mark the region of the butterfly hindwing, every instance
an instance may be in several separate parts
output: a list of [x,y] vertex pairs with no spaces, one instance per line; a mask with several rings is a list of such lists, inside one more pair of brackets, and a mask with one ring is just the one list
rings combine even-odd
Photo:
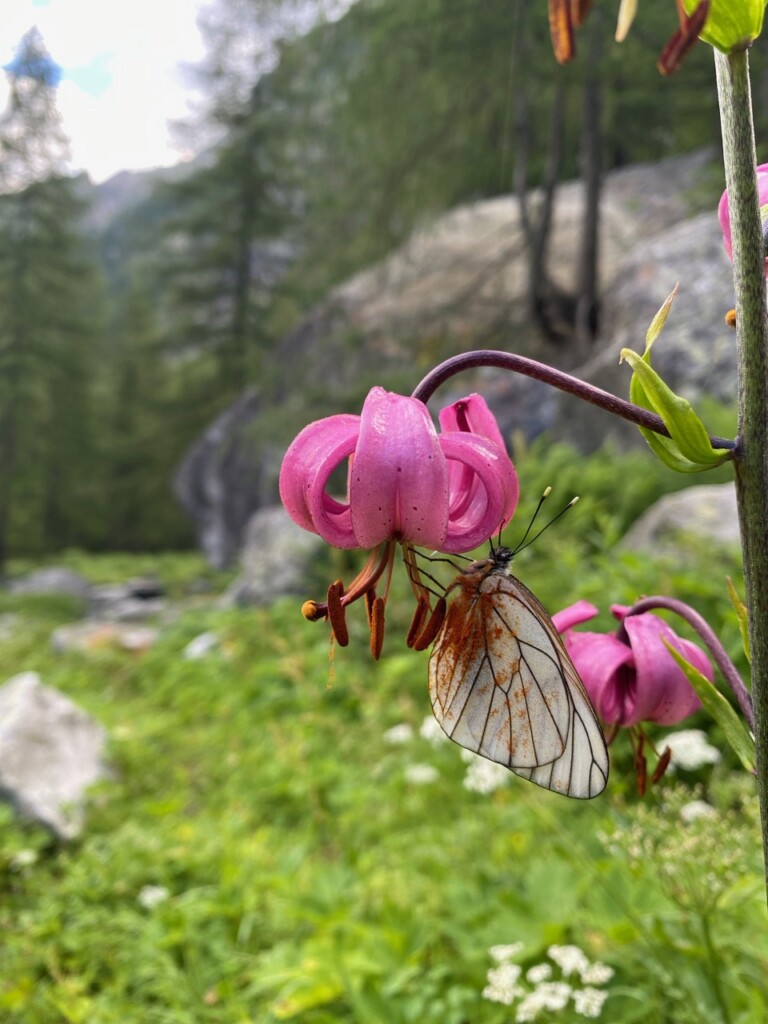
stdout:
[[447,735],[462,746],[503,765],[540,786],[578,798],[589,798],[601,792],[607,780],[608,758],[603,735],[585,689],[546,610],[523,584],[492,559],[485,563],[474,563],[456,581],[457,594],[452,602],[430,659],[430,693],[434,714]]

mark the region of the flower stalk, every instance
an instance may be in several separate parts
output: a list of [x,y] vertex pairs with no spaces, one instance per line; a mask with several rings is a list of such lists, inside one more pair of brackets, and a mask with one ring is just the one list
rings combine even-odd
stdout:
[[[439,386],[459,373],[483,367],[493,367],[508,370],[539,380],[621,417],[637,425],[668,437],[669,432],[660,416],[635,404],[548,365],[515,353],[498,350],[476,350],[457,355],[446,360],[430,371],[422,380],[413,392],[412,397],[426,403]],[[738,441],[710,435],[710,442],[713,448],[722,448],[734,451],[734,457],[738,456]]]
[[768,531],[765,524],[768,513],[768,322],[766,318],[764,243],[759,208],[747,49],[726,54],[715,52],[725,169],[733,239],[733,257],[737,328],[740,458],[734,463],[749,622],[757,775],[765,861],[768,866],[768,628]]

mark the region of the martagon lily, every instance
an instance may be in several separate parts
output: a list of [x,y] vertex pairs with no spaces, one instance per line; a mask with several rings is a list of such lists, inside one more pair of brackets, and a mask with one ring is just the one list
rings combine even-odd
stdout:
[[[640,791],[645,789],[644,722],[668,725],[677,724],[700,708],[700,700],[665,645],[665,641],[710,681],[715,677],[707,655],[694,643],[678,636],[668,624],[652,613],[628,614],[631,608],[612,604],[611,611],[620,624],[616,633],[577,631],[574,627],[590,620],[598,614],[598,609],[589,602],[582,600],[555,614],[553,620],[582,679],[598,715],[605,724],[613,727],[613,735],[622,727],[628,729],[633,746]],[[655,782],[663,773],[670,757],[662,755],[653,778]]]
[[[409,637],[410,646],[426,647],[440,622],[425,623],[431,608],[428,592],[421,583],[412,548],[418,546],[452,554],[467,552],[486,540],[511,519],[520,493],[516,471],[506,452],[497,423],[480,395],[471,395],[440,411],[442,431],[438,433],[423,402],[374,387],[365,399],[361,415],[339,414],[310,423],[294,440],[285,455],[280,474],[280,496],[293,521],[339,548],[367,548],[370,554],[363,568],[346,590],[339,580],[330,585],[326,602],[307,601],[301,611],[309,619],[329,618],[336,641],[343,647],[348,641],[344,612],[349,603],[365,597],[373,656],[379,656],[383,639],[384,613],[396,547],[401,545],[419,607]],[[347,466],[347,495],[337,499],[327,492],[333,471]],[[384,596],[375,595],[380,578],[385,577]]]

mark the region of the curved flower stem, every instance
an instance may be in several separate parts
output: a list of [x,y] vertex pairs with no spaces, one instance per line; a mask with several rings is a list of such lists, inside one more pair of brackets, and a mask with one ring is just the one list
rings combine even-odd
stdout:
[[[589,402],[625,419],[662,435],[669,436],[669,432],[660,417],[645,409],[564,372],[532,359],[517,354],[499,350],[477,350],[451,357],[430,371],[412,393],[412,397],[426,403],[438,387],[460,372],[481,367],[494,367],[509,370],[541,381]],[[738,458],[738,441],[713,436],[709,438],[712,447],[732,450]]]
[[651,596],[639,600],[629,609],[624,618],[657,609],[666,609],[680,616],[696,631],[706,645],[719,669],[732,691],[751,730],[754,731],[754,718],[751,697],[736,668],[713,630],[700,614],[680,600],[663,596]]

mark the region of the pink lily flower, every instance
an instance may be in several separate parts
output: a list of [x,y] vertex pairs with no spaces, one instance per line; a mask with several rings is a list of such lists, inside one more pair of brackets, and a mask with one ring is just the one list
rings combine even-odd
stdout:
[[[731,225],[727,189],[722,195],[718,207],[718,216],[723,236],[724,247],[730,259],[733,259]],[[768,163],[756,167],[757,177],[759,202],[764,233],[768,219]],[[768,277],[768,258],[766,258],[766,277]]]
[[[361,596],[366,596],[374,655],[380,652],[385,598],[375,598],[374,586],[386,569],[389,581],[396,543],[402,543],[411,580],[420,605],[429,604],[410,548],[415,545],[454,554],[471,550],[489,538],[511,519],[518,501],[519,487],[516,471],[506,452],[497,423],[481,396],[472,394],[441,411],[442,431],[438,433],[423,402],[373,387],[366,398],[361,415],[340,414],[316,421],[303,429],[287,450],[280,472],[280,497],[291,518],[300,526],[319,535],[335,548],[372,548],[367,564],[345,592],[340,582],[330,587],[327,605],[308,601],[303,610],[309,619],[329,617],[338,643],[345,645],[344,607]],[[347,466],[347,495],[340,500],[328,494],[328,483],[335,470]]]
[[700,707],[700,702],[685,676],[665,647],[663,638],[709,679],[713,680],[713,670],[707,657],[697,645],[678,636],[666,622],[650,612],[627,616],[628,607],[613,604],[611,611],[621,624],[617,633],[576,632],[573,627],[594,618],[599,610],[587,601],[580,601],[554,615],[553,620],[582,679],[599,716],[607,724],[631,728],[646,720],[667,726],[681,721]]

